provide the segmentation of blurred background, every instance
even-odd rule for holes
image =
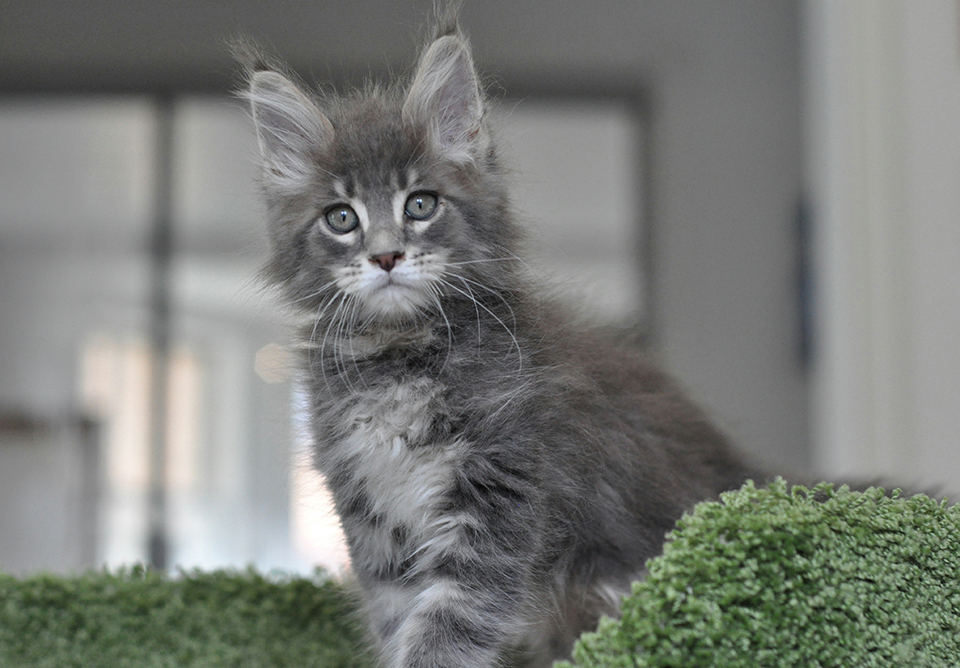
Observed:
[[[461,18],[493,97],[505,152],[516,173],[517,207],[534,231],[531,253],[598,319],[627,323],[735,441],[774,470],[827,478],[884,478],[899,484],[960,492],[960,8],[957,0],[671,0],[527,0],[472,0]],[[165,568],[240,566],[307,572],[316,564],[341,569],[347,560],[321,481],[305,464],[301,401],[290,378],[284,317],[256,278],[265,253],[263,213],[257,201],[253,134],[245,109],[232,97],[240,82],[226,42],[245,34],[280,56],[308,82],[344,86],[375,78],[410,75],[433,0],[230,2],[5,0],[0,25],[0,572],[72,571],[148,561]]]

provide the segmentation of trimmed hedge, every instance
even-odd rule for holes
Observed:
[[[960,506],[951,507],[920,494],[908,499],[873,488],[861,493],[820,484],[811,491],[800,486],[790,489],[782,480],[760,490],[749,483],[739,491],[724,494],[719,502],[703,503],[677,523],[663,554],[649,563],[649,575],[624,601],[621,620],[603,619],[597,633],[583,635],[573,654],[578,668],[717,667],[795,666],[814,667],[960,666]]]
[[[921,495],[906,499],[873,488],[861,493],[822,485],[810,490],[778,481],[763,490],[750,485],[703,504],[679,521],[661,556],[649,562],[649,574],[624,601],[622,620],[603,619],[597,633],[585,634],[573,653],[576,668],[735,667],[960,666],[960,506],[951,507]],[[136,568],[116,574],[92,573],[71,578],[43,575],[22,579],[0,575],[0,665],[4,668],[371,668],[372,662],[348,587],[319,573],[312,578],[268,578],[253,572],[189,572],[170,578]]]
[[[365,645],[355,609],[344,586],[326,577],[269,579],[252,572],[189,572],[170,579],[138,567],[118,574],[92,573],[72,578],[44,575],[21,579],[0,575],[0,666],[7,668],[295,668],[368,668],[372,663],[360,647]]]

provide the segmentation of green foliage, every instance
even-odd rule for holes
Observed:
[[[721,501],[703,503],[679,522],[661,556],[649,562],[649,574],[624,601],[622,620],[605,619],[596,633],[583,635],[573,657],[579,668],[826,666],[960,666],[960,506],[949,507],[920,494],[906,500],[873,488],[862,493],[820,485],[812,491],[778,481],[766,489],[757,489],[750,483],[740,490],[723,495]]]
[[[597,633],[584,635],[573,655],[578,668],[735,667],[960,666],[960,506],[949,507],[920,495],[905,500],[874,489],[861,493],[820,485],[812,491],[778,482],[763,490],[750,484],[716,502],[703,503],[678,523],[662,555],[649,563],[649,575],[624,602],[622,620],[603,620]],[[0,575],[0,667],[9,668],[371,668],[355,608],[343,584],[318,574],[312,578],[267,578],[252,572],[183,573],[171,579],[137,567],[117,574],[93,573],[71,578],[43,575],[22,579]]]
[[[318,574],[313,578],[266,578],[254,572],[181,573],[178,577],[167,578],[139,567],[116,574],[92,573],[72,578],[44,575],[21,579],[0,575],[0,666],[7,668],[277,668],[368,668],[372,663],[361,648],[364,644],[356,612],[342,584]]]

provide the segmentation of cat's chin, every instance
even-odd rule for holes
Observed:
[[[428,298],[419,291],[411,287],[394,283],[380,287],[364,296],[362,303],[367,314],[371,317],[384,322],[397,322],[409,320],[415,318],[422,313],[429,302]]]

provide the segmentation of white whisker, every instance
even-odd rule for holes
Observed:
[[[315,291],[309,294],[299,298],[290,301],[291,304],[294,304],[319,296],[331,288],[336,287],[336,280],[332,280],[319,288]]]
[[[501,396],[500,399],[502,403],[494,412],[490,414],[489,419],[493,419],[498,415],[512,402],[519,396],[525,393],[530,388],[533,383],[533,380],[528,380],[523,383],[509,392]]]
[[[465,282],[464,286],[470,294],[470,298],[474,305],[477,321],[477,341],[478,347],[482,345],[482,338],[481,334],[482,330],[478,301],[472,290],[470,289],[469,284]],[[457,278],[461,278],[458,275]]]
[[[475,280],[469,279],[460,275],[455,276],[467,287],[468,283],[477,287],[485,290],[502,301],[510,313],[514,329],[517,327],[517,320],[514,310],[507,299],[499,292],[480,282]]]
[[[356,303],[356,298],[352,295],[347,295],[344,308],[342,314],[338,311],[335,316],[340,315],[335,331],[333,356],[334,358],[335,367],[342,380],[350,392],[354,392],[354,388],[350,382],[347,370],[347,364],[345,356],[344,331],[347,327],[351,310]]]
[[[518,372],[522,371],[523,367],[523,360],[522,349],[519,342],[514,333],[499,316],[498,316],[488,307],[469,293],[464,291],[448,281],[441,279],[437,279],[451,289],[471,300],[476,305],[484,310],[499,323],[508,334],[517,350],[518,356]]]
[[[449,266],[465,266],[475,264],[481,264],[499,262],[509,262],[518,261],[520,258],[512,257],[508,257],[506,258],[489,258],[473,260],[457,261],[449,261],[445,264]]]
[[[350,357],[361,383],[365,386],[366,384],[363,377],[363,374],[357,362],[357,355],[354,346],[354,341],[358,332],[363,330],[357,324],[357,318],[360,305],[360,300],[356,298],[352,298],[352,307],[349,313],[350,326],[348,329],[350,332]]]
[[[498,251],[507,255],[509,259],[513,259],[521,264],[533,275],[542,278],[542,274],[532,266],[522,257],[502,246],[497,245],[496,247]]]
[[[333,297],[325,303],[321,302],[321,304],[318,308],[318,312],[315,318],[314,325],[309,340],[310,344],[312,344],[308,350],[308,363],[311,369],[311,375],[316,378],[313,368],[313,349],[315,346],[317,330],[325,312],[337,300]],[[323,357],[323,350],[321,345],[320,352],[320,365],[326,382]]]
[[[437,287],[432,287],[431,294],[437,306],[439,312],[445,323],[447,332],[447,353],[443,364],[440,370],[442,371],[446,366],[449,361],[453,346],[452,335],[453,337],[452,327],[444,311],[442,304]]]
[[[320,354],[321,368],[328,391],[332,392],[326,373],[326,364],[324,360],[324,353],[327,340],[331,330],[338,321],[338,316],[344,304],[347,300],[347,294],[341,293],[337,307],[331,317],[330,321],[327,326],[320,346]],[[339,372],[336,356],[336,347],[332,356],[335,370]]]

